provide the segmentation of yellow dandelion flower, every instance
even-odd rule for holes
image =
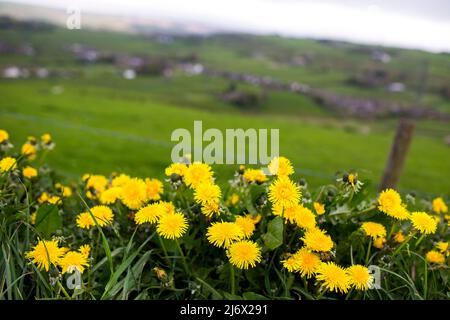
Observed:
[[[250,183],[262,183],[266,181],[267,181],[267,177],[261,169],[247,169],[246,171],[245,169],[243,176],[246,181]]]
[[[88,212],[84,212],[82,213],[81,213],[77,216],[76,221],[77,225],[79,228],[88,229],[94,226],[95,224],[92,218]]]
[[[269,171],[274,175],[276,175],[280,177],[283,176],[288,176],[294,173],[294,170],[290,160],[284,157],[274,157],[270,162],[268,166]]]
[[[32,213],[30,217],[31,223],[33,225],[35,225],[36,221],[37,213],[36,211]]]
[[[122,189],[121,187],[111,187],[100,194],[100,202],[103,204],[112,204],[116,202],[121,197]]]
[[[154,203],[142,208],[136,213],[134,218],[136,223],[138,224],[151,223],[151,224],[156,223],[161,216],[167,214],[166,210],[167,210],[165,205],[161,203]]]
[[[374,279],[369,270],[367,267],[360,265],[351,265],[347,270],[350,279],[350,283],[355,289],[364,291],[367,290],[372,287],[374,280]]]
[[[188,226],[187,220],[184,215],[185,214],[179,213],[174,213],[172,214],[168,214],[161,216],[158,222],[157,229],[158,234],[164,238],[169,239],[175,239],[179,238],[183,236],[187,230]]]
[[[216,222],[211,225],[208,229],[206,234],[209,242],[215,246],[220,247],[224,247],[226,248],[230,246],[232,242],[237,241],[243,239],[245,235],[243,230],[238,224],[231,222]]]
[[[435,219],[431,216],[424,212],[413,212],[411,215],[410,219],[415,229],[419,230],[422,233],[427,234],[431,234],[435,232],[437,228],[437,223]]]
[[[165,175],[170,177],[173,174],[175,174],[181,177],[183,177],[185,174],[188,168],[186,164],[180,163],[174,163],[165,169]]]
[[[449,249],[449,242],[445,242],[441,241],[436,244],[436,248],[442,253],[446,253]]]
[[[316,210],[317,215],[323,215],[325,212],[325,205],[318,202],[314,202],[313,204],[315,212]]]
[[[72,189],[69,187],[65,186],[60,183],[56,183],[55,186],[56,189],[59,190],[64,198],[68,198],[68,197],[72,196]]]
[[[430,250],[426,255],[426,260],[431,263],[439,264],[443,264],[445,261],[445,256],[441,253],[437,251],[434,250]]]
[[[61,185],[59,189],[60,189],[62,196],[66,198],[69,197],[71,197],[73,193],[72,194],[72,189],[70,187]]]
[[[321,263],[316,272],[316,276],[317,280],[321,281],[324,288],[330,292],[334,292],[347,293],[350,288],[350,278],[345,269],[337,265],[333,262],[328,262],[326,263]]]
[[[64,248],[60,248],[58,244],[58,240],[52,240],[48,241],[44,240],[40,240],[36,246],[34,246],[32,250],[26,253],[26,257],[30,259],[33,263],[37,264],[37,265],[40,270],[44,269],[48,271],[51,264],[56,265],[60,260],[67,250]]]
[[[253,216],[251,216],[255,224],[255,225],[259,223],[260,222],[262,218],[261,214],[257,214]]]
[[[448,208],[444,201],[441,197],[437,197],[439,198],[435,198],[432,202],[432,208],[434,212],[439,213],[446,213],[448,212]]]
[[[4,130],[0,130],[0,143],[2,143],[9,140],[9,136],[8,132]]]
[[[293,273],[298,271],[299,269],[299,263],[294,254],[289,254],[287,259],[281,261],[282,264],[284,268],[288,270],[288,272],[289,272]]]
[[[227,250],[227,255],[232,265],[237,267],[241,269],[247,269],[250,267],[255,267],[257,263],[261,262],[261,250],[259,246],[255,242],[247,240],[243,240],[241,241],[232,243]]]
[[[236,219],[235,223],[242,228],[242,229],[244,233],[244,237],[247,238],[251,237],[255,230],[255,224],[251,216],[245,215],[247,216],[240,216],[236,217]]]
[[[2,173],[14,170],[17,168],[17,164],[16,159],[15,159],[11,157],[6,157],[1,160],[0,161],[0,173]]]
[[[147,195],[149,200],[158,200],[162,197],[160,196],[164,191],[164,190],[162,182],[157,179],[148,179],[148,177],[145,181],[147,188]]]
[[[33,145],[27,142],[28,143],[23,144],[21,150],[21,154],[30,158],[32,158],[36,155],[37,151],[36,147]]]
[[[295,221],[297,225],[305,230],[309,230],[315,228],[316,226],[316,222],[315,217],[312,211],[304,206],[300,205],[299,210],[296,216]]]
[[[41,136],[41,140],[44,144],[48,144],[52,143],[52,138],[50,134],[46,133]]]
[[[142,179],[135,178],[130,180],[122,186],[121,199],[122,203],[130,209],[135,210],[140,209],[145,203],[148,199],[147,191],[147,187],[145,183]]]
[[[186,185],[187,185],[194,188],[198,186],[200,183],[204,182],[211,181],[212,179],[213,174],[210,166],[207,164],[196,162],[194,163],[189,165],[189,166],[185,173],[184,177]]]
[[[53,196],[55,195],[48,197],[47,201],[48,203],[56,205],[57,204],[61,204],[62,202],[61,198],[58,196]]]
[[[47,202],[49,198],[49,196],[47,192],[43,192],[43,194],[42,192],[38,199],[38,203],[42,204],[43,203]]]
[[[79,252],[75,251],[68,251],[58,262],[59,265],[62,269],[62,274],[69,273],[71,273],[77,270],[82,274],[84,272],[85,268],[89,266],[88,260],[87,256]]]
[[[304,247],[302,248],[294,254],[294,259],[298,262],[297,270],[303,278],[304,277],[309,278],[315,274],[321,263],[320,257],[318,255]]]
[[[298,203],[301,195],[299,186],[298,186],[286,177],[280,177],[272,183],[269,187],[269,191],[268,195],[271,202],[275,205],[286,207],[292,206]]]
[[[382,224],[373,222],[364,222],[361,227],[365,234],[368,236],[372,237],[373,240],[376,240],[377,238],[381,238],[386,236],[386,230],[384,226]]]
[[[304,241],[305,247],[313,251],[322,252],[330,252],[333,247],[333,242],[330,236],[323,231],[317,228],[313,228],[307,231],[306,230],[304,237],[300,239]]]
[[[220,212],[219,207],[219,202],[208,202],[202,206],[201,211],[206,217],[211,218],[214,214],[218,214]]]
[[[240,199],[239,195],[238,195],[235,193],[233,193],[230,198],[230,202],[232,206],[233,204],[233,206],[237,204],[238,203]]]
[[[170,202],[162,201],[157,202],[161,205],[164,210],[161,213],[161,217],[162,215],[171,214],[175,213],[175,206]]]
[[[30,166],[26,166],[22,171],[22,174],[24,178],[28,179],[32,179],[38,176],[38,171],[34,168]]]
[[[290,206],[284,207],[282,205],[276,204],[272,207],[272,211],[274,215],[281,216],[287,221],[291,223],[295,223],[297,221],[297,217],[300,211],[302,206],[299,204],[295,204]]]
[[[122,187],[131,180],[131,177],[125,174],[121,174],[112,179],[111,184],[114,187]]]
[[[213,183],[209,181],[205,181],[198,184],[195,188],[194,193],[194,197],[198,204],[204,205],[211,202],[215,203],[219,202],[219,200],[221,196],[221,191],[218,185],[214,184]]]
[[[391,215],[393,210],[396,209],[402,205],[402,201],[400,196],[398,192],[392,189],[386,189],[380,193],[378,200],[378,205],[379,203],[378,209],[383,212],[389,215]]]
[[[42,204],[43,203],[58,204],[62,203],[62,201],[60,197],[58,196],[50,195],[46,192],[44,192],[39,196],[38,201],[38,203]]]
[[[378,249],[382,249],[384,246],[386,242],[386,238],[384,237],[380,237],[373,240],[373,246]]]
[[[87,258],[88,258],[91,251],[91,249],[90,245],[86,244],[87,245],[83,245],[79,248],[79,252],[84,256]]]
[[[90,210],[95,219],[100,227],[103,227],[112,223],[113,217],[113,212],[109,207],[105,206],[93,206]],[[96,225],[90,213],[88,212],[83,212],[77,216],[76,221],[77,225],[81,228],[88,229]]]
[[[398,231],[400,232],[395,233],[393,237],[394,241],[397,243],[403,243],[405,241],[405,237],[402,231]]]
[[[353,186],[354,186],[358,176],[357,175],[356,173],[350,173],[347,178],[348,182]]]
[[[401,205],[394,208],[390,211],[387,214],[392,217],[399,220],[404,220],[408,219],[410,215],[409,212],[404,204]]]
[[[108,184],[108,180],[105,176],[101,175],[91,175],[87,178],[86,183],[86,188],[88,191],[88,197],[93,198],[95,198],[105,190]]]

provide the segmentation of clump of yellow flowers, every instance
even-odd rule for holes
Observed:
[[[59,181],[37,160],[40,155],[54,149],[56,145],[52,136],[46,133],[37,138],[30,136],[15,154],[7,131],[0,129],[0,176],[5,177],[0,202],[9,208],[22,201],[8,221],[19,221],[33,240],[23,245],[29,274],[40,273],[33,281],[43,281],[42,272],[58,282],[58,290],[65,286],[62,280],[75,272],[82,274],[82,285],[89,294],[96,295],[97,290],[105,290],[104,295],[122,291],[106,283],[115,280],[116,286],[125,282],[137,291],[152,292],[158,288],[159,294],[183,292],[185,298],[200,298],[209,290],[216,296],[235,298],[244,292],[253,292],[270,298],[323,297],[359,299],[368,297],[376,298],[390,290],[411,286],[402,282],[408,277],[417,281],[424,278],[423,272],[429,272],[445,286],[445,279],[439,278],[439,272],[448,270],[450,253],[448,202],[444,196],[415,201],[411,195],[404,197],[392,188],[383,190],[375,197],[359,194],[365,187],[364,179],[354,171],[338,178],[332,183],[313,190],[297,173],[291,161],[283,156],[275,157],[264,167],[239,166],[229,183],[219,183],[214,168],[209,164],[193,161],[187,155],[178,163],[169,164],[158,177],[137,177],[127,173],[85,174],[77,181]],[[383,275],[383,284],[373,271],[377,268],[390,271]],[[393,287],[377,291],[391,282]],[[361,197],[349,197],[349,192]],[[428,268],[418,268],[425,262]],[[49,281],[47,288],[56,285]],[[407,272],[409,277],[398,276]]]

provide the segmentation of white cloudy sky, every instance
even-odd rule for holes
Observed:
[[[30,3],[63,8],[74,4],[84,11],[111,14],[118,14],[159,18],[169,18],[173,20],[201,22],[231,30],[260,33],[277,33],[285,35],[314,37],[338,39],[369,43],[426,49],[433,51],[450,51],[450,0],[326,0],[322,1],[304,0],[161,0],[8,0],[12,2]]]

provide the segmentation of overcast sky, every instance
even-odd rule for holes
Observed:
[[[168,18],[172,20],[200,22],[230,30],[260,33],[276,33],[292,36],[330,38],[377,44],[424,49],[434,51],[450,51],[450,0],[326,0],[322,1],[306,0],[166,0],[16,0],[8,0],[12,2],[30,3],[62,8],[72,5],[78,6],[82,12],[144,16],[152,18]]]

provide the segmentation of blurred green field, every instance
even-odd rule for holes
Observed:
[[[37,52],[32,56],[0,54],[0,67],[15,65],[26,67],[43,66],[47,68],[72,72],[77,76],[67,78],[27,79],[0,80],[0,126],[11,133],[13,143],[19,148],[27,136],[51,132],[58,146],[48,157],[50,164],[67,177],[73,179],[84,173],[99,173],[122,172],[142,176],[163,177],[163,169],[170,163],[171,133],[176,128],[193,128],[193,120],[203,120],[203,128],[280,128],[280,152],[294,161],[298,178],[303,177],[314,186],[332,181],[337,171],[357,170],[363,179],[372,179],[374,192],[384,167],[396,125],[397,119],[360,120],[350,119],[334,114],[308,97],[288,92],[266,90],[266,97],[257,110],[238,108],[218,98],[230,84],[228,80],[203,76],[189,76],[176,72],[170,77],[139,77],[131,81],[122,78],[118,69],[108,63],[84,64],[76,61],[71,53],[64,49],[68,44],[79,43],[106,52],[172,57],[181,57],[195,53],[203,65],[216,69],[270,76],[283,81],[297,81],[339,94],[415,104],[418,100],[416,89],[423,62],[426,61],[428,82],[420,101],[425,107],[430,106],[449,113],[450,102],[438,94],[436,90],[450,82],[450,60],[448,54],[435,54],[419,51],[361,46],[354,44],[335,44],[305,39],[291,39],[274,36],[218,35],[207,37],[175,37],[171,43],[161,43],[149,37],[101,31],[79,30],[73,31],[57,28],[50,31],[0,30],[0,40],[11,45],[31,44]],[[413,190],[427,194],[450,195],[450,149],[443,141],[450,133],[449,123],[432,121],[419,121],[399,187],[405,191]],[[364,69],[381,69],[404,78],[408,90],[400,93],[391,93],[382,88],[357,88],[348,83],[347,79]],[[372,61],[368,52],[375,49],[386,51],[393,57],[390,63],[382,64]],[[305,66],[293,66],[285,61],[300,55],[309,55],[315,58]],[[216,166],[221,181],[229,179],[236,166]],[[246,84],[238,84],[238,89],[261,93],[263,89]],[[54,94],[54,87],[63,88],[62,93]]]
[[[359,132],[359,123],[347,122],[345,126],[337,120],[329,120],[318,123],[312,119],[298,117],[234,114],[227,110],[199,110],[152,100],[149,95],[127,88],[128,80],[117,80],[116,85],[121,88],[98,86],[88,81],[65,80],[56,82],[49,80],[0,81],[0,127],[10,131],[13,143],[18,147],[30,135],[39,135],[45,132],[51,132],[57,144],[56,149],[47,157],[48,163],[72,180],[84,173],[99,173],[122,172],[142,176],[163,177],[163,170],[170,162],[170,152],[173,145],[170,141],[171,132],[177,128],[193,128],[193,120],[203,120],[203,128],[280,128],[280,151],[295,163],[298,178],[304,176],[312,186],[330,182],[337,170],[357,170],[363,179],[379,180],[391,144],[392,133],[385,133],[376,125],[367,133]],[[414,139],[400,186],[404,190],[415,190],[429,194],[449,194],[450,184],[449,148],[434,137],[421,135]],[[235,166],[217,165],[216,169],[220,180],[225,181],[231,176]],[[51,88],[57,84],[65,89],[61,94],[53,94]],[[139,85],[151,87],[154,80],[141,79]]]

